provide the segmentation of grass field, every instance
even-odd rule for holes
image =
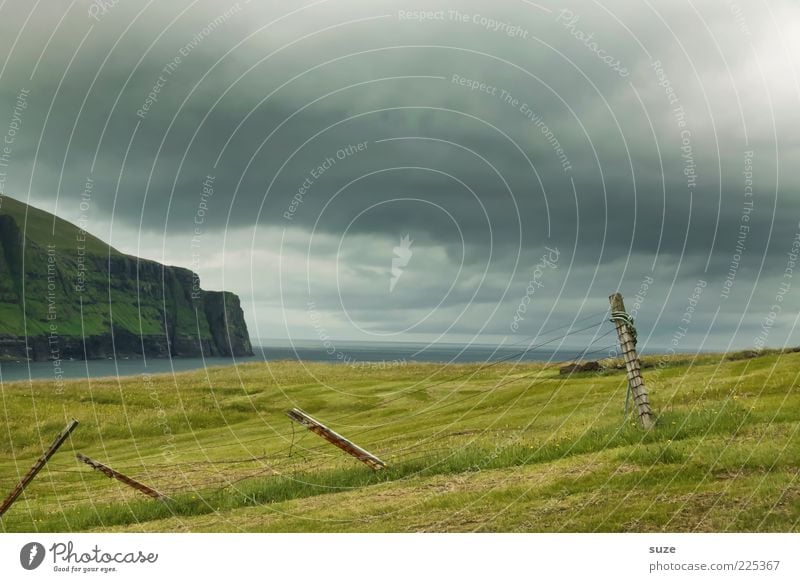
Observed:
[[[645,433],[622,415],[626,381],[621,370],[560,376],[556,367],[541,364],[455,365],[412,364],[386,369],[289,362],[244,365],[166,376],[73,381],[58,395],[50,382],[4,383],[1,401],[0,488],[4,496],[73,415],[82,424],[1,522],[2,531],[306,531],[535,531],[800,531],[800,352],[734,360],[717,355],[653,358],[644,373],[658,418],[657,428]],[[387,470],[375,472],[298,426],[294,427],[283,411],[298,406],[388,462]],[[171,497],[163,502],[152,500],[76,462],[77,451],[133,476]]]

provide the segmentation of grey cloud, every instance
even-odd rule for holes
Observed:
[[[797,228],[800,205],[797,174],[788,170],[797,151],[797,64],[777,41],[790,42],[800,16],[790,2],[770,2],[771,12],[744,5],[739,19],[729,3],[701,3],[695,12],[682,5],[574,2],[572,25],[557,3],[541,2],[549,12],[512,0],[458,3],[467,22],[451,20],[445,2],[330,2],[306,9],[289,2],[242,3],[160,2],[146,8],[122,1],[96,22],[86,15],[90,2],[78,2],[41,53],[62,14],[55,10],[36,10],[10,56],[0,86],[0,112],[9,112],[20,87],[30,87],[32,96],[5,189],[31,199],[72,219],[87,175],[96,181],[92,212],[99,230],[114,230],[112,244],[130,250],[152,235],[171,242],[191,237],[204,179],[213,174],[215,192],[202,226],[211,238],[256,227],[257,233],[316,232],[310,260],[340,262],[348,271],[341,289],[315,278],[319,304],[335,316],[346,303],[374,331],[394,328],[443,296],[464,261],[452,292],[422,330],[434,333],[467,308],[456,329],[466,337],[482,327],[501,337],[543,245],[557,245],[565,257],[557,284],[567,281],[564,294],[549,286],[541,316],[554,305],[575,309],[588,289],[596,303],[617,286],[635,290],[655,260],[668,320],[683,311],[683,290],[702,277],[710,282],[706,310],[723,309],[712,334],[723,343],[741,312],[750,328],[760,319]],[[718,289],[729,272],[743,220],[745,151],[753,150],[754,204],[732,298],[720,299]],[[409,233],[420,249],[391,305],[384,294],[394,244]],[[251,322],[275,284],[249,282],[275,273],[252,272],[247,261],[207,273],[214,279],[233,267],[235,291],[252,296]],[[0,46],[8,50],[31,6],[12,1],[3,6]],[[367,142],[366,150],[336,161],[316,178],[287,220],[292,199],[312,171],[346,145]],[[295,272],[283,279],[290,309],[302,313],[305,281]],[[423,22],[398,19],[399,10],[442,10],[446,19]],[[623,77],[602,61],[595,48],[619,61],[629,74]],[[487,90],[473,90],[452,81],[454,75],[486,84]],[[686,134],[697,185],[686,176]],[[299,244],[285,251],[296,261],[308,260]],[[500,30],[489,30],[475,14],[494,19]],[[470,284],[489,272],[474,298]],[[491,317],[486,307],[500,302],[502,315]],[[356,334],[344,320],[334,333]],[[642,313],[642,323],[656,325],[656,314]],[[517,36],[504,34],[502,24],[519,27]],[[659,78],[652,61],[659,60],[667,77]],[[686,126],[681,126],[675,107],[684,107]],[[185,53],[180,63],[166,74],[163,68]],[[652,341],[668,342],[666,330]],[[531,122],[520,108],[538,115]]]

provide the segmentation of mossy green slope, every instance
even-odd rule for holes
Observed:
[[[0,357],[43,359],[124,356],[144,353],[155,356],[197,356],[202,352],[208,355],[248,355],[251,350],[239,298],[231,293],[201,291],[195,274],[186,269],[169,266],[123,254],[80,228],[51,214],[7,197],[0,199]]]

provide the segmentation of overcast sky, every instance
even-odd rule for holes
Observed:
[[[87,179],[92,183],[88,230],[125,252],[197,270],[205,287],[239,293],[253,338],[516,342],[581,318],[599,322],[611,291],[626,295],[646,347],[681,351],[799,343],[800,266],[792,270],[789,256],[800,228],[800,7],[795,0],[603,1],[504,0],[493,2],[383,1],[97,2],[37,2],[9,0],[0,4],[0,134],[16,123],[4,192],[76,222]],[[586,345],[592,335],[572,338],[568,345]]]

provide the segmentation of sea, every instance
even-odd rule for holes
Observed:
[[[33,379],[55,379],[57,373],[64,379],[132,376],[144,374],[168,374],[220,366],[258,362],[287,361],[327,362],[350,366],[356,369],[399,367],[414,362],[461,363],[484,363],[506,359],[510,361],[566,361],[582,356],[580,348],[555,350],[533,349],[523,352],[527,346],[522,344],[512,346],[468,345],[447,343],[375,342],[328,342],[298,341],[291,344],[277,342],[254,347],[255,356],[231,358],[118,358],[114,359],[61,361],[59,371],[52,361],[37,362],[13,361],[0,363],[0,382],[10,382]],[[605,354],[592,354],[596,358]]]

